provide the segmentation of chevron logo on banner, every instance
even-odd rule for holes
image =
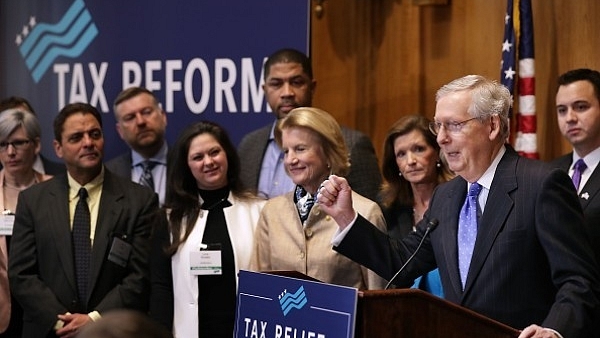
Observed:
[[[57,24],[50,24],[44,23],[36,24],[35,16],[30,18],[29,22],[17,36],[15,41],[31,75],[37,84],[41,78],[58,57],[63,56],[71,58],[76,58],[82,54],[98,34],[98,30],[92,19],[90,13],[85,6],[83,0],[76,0],[67,11]]]
[[[303,285],[296,292],[292,294],[287,292],[286,289],[279,297],[280,306],[285,317],[292,309],[296,309],[300,310],[307,304],[307,300]]]

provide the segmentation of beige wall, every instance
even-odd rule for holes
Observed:
[[[441,85],[466,74],[480,74],[493,79],[499,79],[503,22],[506,0],[448,0],[446,5],[416,5],[410,0],[324,0],[321,19],[312,14],[311,22],[311,46],[315,76],[318,82],[314,105],[329,111],[343,124],[361,130],[371,137],[379,155],[388,127],[403,114],[420,113],[432,118],[435,109],[434,94]],[[597,36],[600,31],[600,0],[532,0],[534,20],[536,62],[536,96],[538,127],[538,149],[541,159],[548,160],[571,150],[557,130],[554,108],[555,81],[558,75],[566,70],[583,67],[600,69],[600,41]]]

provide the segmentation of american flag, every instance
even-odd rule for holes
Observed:
[[[507,0],[507,8],[505,20],[504,40],[502,46],[501,83],[507,87],[514,96],[518,98],[518,112],[516,116],[516,136],[514,140],[515,150],[525,157],[540,158],[537,150],[535,88],[534,48],[533,25],[531,0],[514,0],[517,6],[513,6],[513,0]],[[515,91],[515,80],[518,85]]]

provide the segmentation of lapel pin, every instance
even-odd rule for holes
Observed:
[[[590,199],[589,198],[589,193],[587,192],[583,192],[585,193],[582,193],[580,197],[586,200]]]

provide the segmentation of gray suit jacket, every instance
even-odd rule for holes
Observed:
[[[354,191],[374,201],[377,201],[377,197],[381,184],[382,180],[378,165],[378,161],[371,141],[366,135],[358,131],[342,127],[342,132],[350,154],[351,167],[347,179]],[[238,147],[238,152],[243,168],[240,178],[245,187],[256,190],[258,185],[263,158],[268,144],[272,123],[246,135],[241,141]]]
[[[586,229],[593,248],[595,252],[596,261],[600,264],[600,170],[598,166],[594,171],[579,194],[579,202],[580,202],[584,212]],[[568,173],[572,162],[572,153],[560,157],[552,162],[552,164]]]
[[[68,194],[69,188],[66,174],[57,176],[48,181],[40,183],[20,193],[18,201],[9,262],[9,275],[12,294],[24,308],[23,337],[44,337],[51,334],[59,313],[88,313],[96,310],[101,313],[114,308],[131,308],[146,312],[149,293],[149,280],[148,261],[151,229],[159,219],[157,196],[148,189],[105,170],[105,174],[91,259],[89,294],[86,307],[82,308],[79,304],[76,285],[71,232],[70,226]],[[108,260],[108,256],[114,237],[125,238],[132,246],[127,265],[123,267]]]
[[[593,323],[596,309],[600,307],[600,279],[598,269],[583,228],[583,215],[570,179],[563,171],[544,163],[519,157],[513,149],[507,149],[497,168],[484,212],[479,221],[479,230],[464,292],[461,286],[457,258],[457,233],[459,212],[466,196],[467,181],[459,177],[437,187],[430,202],[429,209],[416,232],[412,233],[401,242],[391,239],[373,228],[361,216],[336,250],[368,267],[385,278],[390,278],[416,249],[424,234],[426,220],[439,219],[439,225],[424,242],[422,248],[396,281],[398,286],[408,286],[418,276],[438,266],[446,299],[519,329],[534,323],[557,330],[565,337],[595,337],[597,332]]]

